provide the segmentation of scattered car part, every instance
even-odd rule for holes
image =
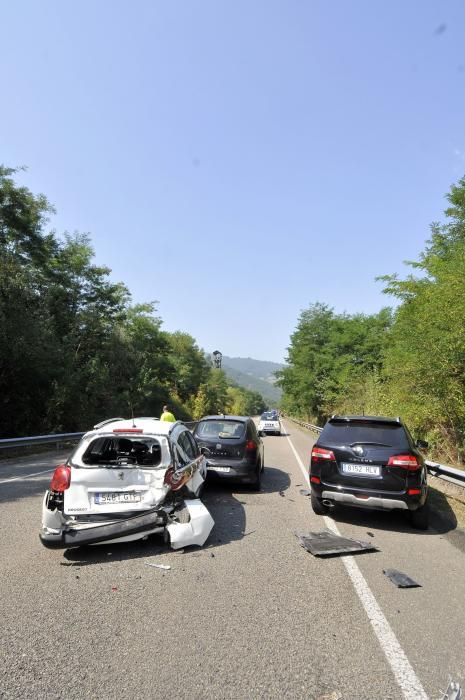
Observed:
[[[421,585],[412,579],[407,575],[395,569],[387,569],[382,572],[399,588],[406,588],[421,587]]]
[[[319,532],[311,532],[307,534],[301,533],[295,533],[300,542],[301,546],[314,556],[329,556],[350,554],[365,551],[379,551],[379,548],[370,543],[340,536],[335,534],[328,530],[324,530]]]
[[[462,692],[461,687],[458,682],[455,682],[451,680],[444,694],[443,695],[442,700],[462,700],[463,696]]]
[[[145,562],[145,565],[163,570],[171,570],[171,566],[169,565],[158,564],[147,562]]]

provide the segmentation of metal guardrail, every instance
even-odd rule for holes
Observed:
[[[292,418],[288,416],[283,416],[286,418],[297,424],[318,434],[322,432],[322,428],[313,424],[309,423],[296,419]]]
[[[86,433],[82,432],[76,433],[69,433],[55,434],[36,436],[17,438],[0,439],[0,449],[24,447],[46,444],[69,442],[73,442],[78,440]]]
[[[463,471],[453,467],[428,460],[424,460],[430,474],[455,485],[465,488],[465,471]],[[296,419],[286,416],[287,419],[297,424],[318,434],[322,433],[322,428],[318,426]]]

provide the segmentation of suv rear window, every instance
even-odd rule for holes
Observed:
[[[374,444],[392,447],[401,450],[409,450],[410,446],[408,440],[405,430],[402,425],[393,423],[381,422],[357,421],[331,421],[326,424],[318,440],[322,444],[330,446],[344,446],[358,444]]]
[[[263,413],[260,419],[263,421],[277,421],[278,419],[276,414],[270,413]]]
[[[233,439],[243,438],[245,431],[245,424],[237,421],[218,421],[206,421],[200,422],[195,431],[195,436],[200,439]]]

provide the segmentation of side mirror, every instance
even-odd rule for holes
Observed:
[[[429,444],[427,441],[421,440],[417,440],[416,443],[415,442],[417,448],[426,450],[429,446]]]

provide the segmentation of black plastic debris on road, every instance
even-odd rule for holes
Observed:
[[[344,537],[335,534],[328,530],[324,530],[319,532],[301,533],[295,533],[300,542],[301,546],[313,555],[322,557],[352,554],[367,551],[379,551],[378,547],[371,543]]]
[[[387,569],[382,571],[397,587],[401,588],[405,588],[422,587],[421,584],[416,582],[407,575],[397,570],[393,569]]]

